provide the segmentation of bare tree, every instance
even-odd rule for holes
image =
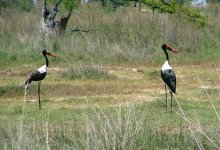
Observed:
[[[54,6],[50,12],[47,8],[47,5],[46,0],[43,0],[42,17],[40,28],[40,32],[41,32],[43,36],[46,36],[54,34],[59,35],[64,35],[68,21],[69,21],[71,14],[71,12],[69,12],[67,16],[62,16],[57,20],[55,20],[58,10],[58,8],[61,2],[61,0],[58,0],[54,5]]]

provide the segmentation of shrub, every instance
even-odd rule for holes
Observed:
[[[63,72],[62,75],[64,77],[66,77],[70,79],[112,79],[116,77],[110,74],[105,70],[103,70],[103,68],[98,66],[92,65],[88,66],[75,66],[71,67]]]

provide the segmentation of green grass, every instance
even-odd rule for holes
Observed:
[[[162,149],[173,148],[198,148],[196,142],[189,130],[190,126],[204,148],[214,148],[214,146],[199,132],[197,128],[193,128],[194,124],[198,125],[204,133],[217,143],[215,144],[219,144],[218,139],[218,122],[212,114],[212,108],[207,109],[208,102],[204,102],[200,103],[200,107],[188,107],[187,116],[197,121],[196,122],[186,123],[183,118],[179,117],[175,112],[165,111],[164,107],[164,103],[159,100],[151,103],[146,103],[139,105],[129,105],[125,107],[96,107],[90,106],[86,108],[74,109],[63,108],[54,110],[50,107],[41,111],[36,114],[36,108],[29,104],[26,107],[24,114],[24,121],[22,129],[24,134],[22,142],[23,147],[38,148],[46,148],[46,131],[49,135],[49,146],[54,149],[58,149],[61,147],[85,149],[112,149],[116,148],[123,149],[151,148],[153,149],[158,148]],[[15,118],[13,125],[7,121],[8,119],[1,124],[1,137],[4,139],[1,144],[3,146],[15,147],[18,142],[18,136],[20,133],[20,119]],[[11,115],[11,119],[15,116],[22,116],[22,109],[18,109],[6,114],[0,116],[8,115],[7,116]],[[183,100],[181,105],[187,105],[188,101]],[[190,102],[194,105],[198,104],[195,102]],[[203,119],[201,118],[206,118],[211,120]],[[200,111],[205,109],[207,111]]]
[[[93,65],[92,65],[90,66],[75,66],[68,69],[63,72],[61,76],[65,78],[74,79],[95,79],[93,80],[98,79],[111,79],[115,78],[114,76],[110,74],[100,66],[101,67]]]
[[[219,137],[219,119],[217,115],[220,109],[219,100],[219,77],[218,73],[220,52],[219,47],[219,32],[218,11],[219,5],[211,5],[201,11],[209,15],[207,23],[203,28],[175,15],[163,14],[142,13],[133,8],[118,9],[114,12],[107,12],[95,4],[91,4],[87,6],[82,6],[74,12],[66,30],[77,28],[84,29],[93,29],[94,31],[87,33],[72,33],[67,31],[67,36],[50,38],[44,41],[39,39],[39,31],[40,11],[36,11],[22,14],[16,13],[17,9],[3,9],[8,16],[0,16],[0,84],[0,139],[0,148],[5,149],[62,149],[203,149],[216,149],[220,148]],[[177,78],[177,91],[174,102],[174,109],[166,111],[164,86],[160,76],[161,65],[164,61],[164,55],[160,47],[162,43],[168,43],[180,52],[176,54],[170,54],[170,62],[175,71]],[[42,110],[38,110],[37,87],[36,82],[31,86],[25,101],[23,96],[24,90],[23,85],[31,71],[43,65],[45,61],[41,53],[41,48],[47,48],[50,52],[58,54],[61,59],[49,58],[50,62],[47,76],[43,82],[41,88]],[[214,63],[217,68],[212,68]]]
[[[186,72],[188,65],[184,66],[174,66],[178,78],[177,95],[175,96],[180,105],[174,99],[174,109],[166,111],[165,104],[165,93],[163,93],[163,85],[159,77],[159,66],[150,67],[140,66],[135,69],[130,66],[102,66],[114,76],[118,79],[109,78],[105,79],[100,75],[100,80],[87,78],[87,79],[76,78],[72,79],[61,76],[62,70],[49,68],[49,72],[46,78],[42,83],[42,110],[38,111],[37,94],[37,85],[33,83],[24,103],[23,99],[23,88],[15,85],[25,79],[25,76],[19,68],[15,69],[7,76],[0,76],[3,84],[1,88],[4,93],[0,98],[0,114],[2,122],[0,124],[0,135],[3,140],[0,145],[9,149],[17,148],[21,144],[23,148],[40,149],[45,149],[48,147],[55,149],[65,148],[84,149],[153,149],[175,149],[182,148],[195,149],[201,147],[208,149],[212,149],[220,145],[218,138],[219,121],[207,96],[208,93],[217,111],[220,109],[219,100],[219,93],[217,89],[213,88],[218,83],[217,72],[209,67],[213,63],[194,65],[195,73],[192,68]],[[201,83],[211,87],[203,89]],[[200,82],[195,76],[200,76]],[[14,82],[10,82],[11,78]]]
[[[23,95],[23,91],[22,93],[23,87],[22,86],[14,85],[9,85],[7,86],[1,86],[0,89],[0,95],[1,97],[5,96],[8,97],[14,95],[14,94],[22,96],[20,95]]]

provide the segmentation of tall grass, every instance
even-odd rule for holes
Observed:
[[[220,8],[218,4],[208,6],[207,8],[203,8],[203,12],[209,16],[206,26],[202,27],[176,15],[163,14],[148,12],[144,13],[139,11],[134,8],[120,8],[115,12],[107,12],[98,5],[92,3],[85,6],[80,6],[72,15],[67,28],[66,36],[50,38],[46,40],[41,40],[39,32],[39,25],[41,17],[40,8],[28,13],[15,13],[19,10],[11,9],[5,9],[1,10],[4,15],[0,16],[0,23],[1,27],[0,34],[0,47],[1,61],[5,63],[9,61],[12,63],[15,62],[19,64],[34,60],[35,61],[40,61],[40,49],[46,48],[59,54],[69,62],[86,64],[90,63],[107,64],[130,63],[142,63],[157,62],[164,56],[160,49],[161,43],[168,43],[183,53],[178,55],[176,61],[196,61],[217,59],[219,56],[219,42],[220,37],[218,33],[219,29],[219,22],[217,21],[219,14],[216,8]],[[75,28],[84,29],[90,29],[94,31],[84,33],[72,32],[70,31]]]
[[[0,145],[6,149],[17,149],[20,143],[22,149],[127,149],[201,149],[212,149],[220,146],[219,139],[218,141],[219,134],[216,127],[210,128],[203,127],[199,125],[200,130],[204,131],[204,134],[212,140],[217,145],[213,145],[203,134],[193,127],[193,123],[186,123],[182,120],[178,126],[165,126],[147,123],[149,119],[146,114],[148,112],[140,105],[134,105],[130,104],[125,106],[116,107],[112,109],[102,107],[90,106],[89,110],[81,109],[80,115],[81,121],[71,122],[66,122],[60,121],[55,124],[51,124],[49,120],[52,116],[51,112],[47,112],[41,123],[33,121],[29,124],[25,123],[23,126],[22,133],[20,133],[20,128],[19,124],[15,123],[13,125],[7,122],[1,124],[0,129],[0,135],[2,139]],[[21,141],[18,140],[20,136]]]

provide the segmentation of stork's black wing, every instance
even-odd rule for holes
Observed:
[[[39,81],[44,79],[47,73],[48,72],[44,72],[42,73],[37,70],[33,71],[30,75],[29,81],[30,80],[31,81]]]
[[[174,94],[176,91],[176,77],[174,71],[172,69],[168,69],[163,71],[161,69],[161,76],[163,80]]]

